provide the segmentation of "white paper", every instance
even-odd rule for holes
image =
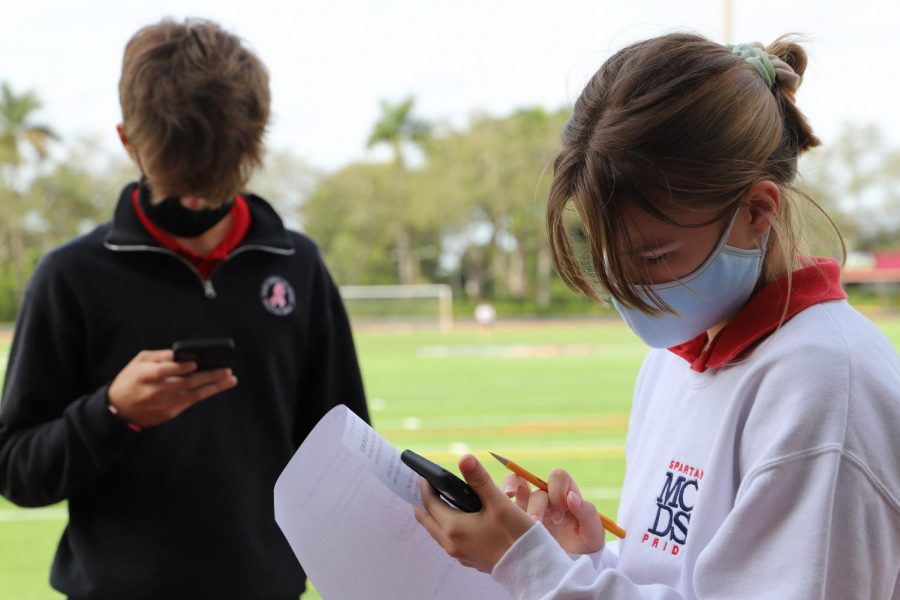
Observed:
[[[418,484],[419,476],[400,461],[400,452],[345,406],[341,405],[328,412],[308,436],[284,470],[275,485],[275,518],[311,581],[325,600],[357,600],[362,598],[392,600],[499,600],[510,598],[509,594],[489,576],[471,568],[464,567],[446,553],[414,519],[412,505],[422,506]]]
[[[366,465],[379,480],[402,499],[414,506],[423,507],[419,483],[419,476],[401,461],[401,453],[371,427],[349,410],[344,408],[346,413],[344,430],[341,442],[350,453]]]

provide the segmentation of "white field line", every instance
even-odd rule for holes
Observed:
[[[546,343],[481,344],[475,345],[457,344],[420,346],[416,348],[415,355],[419,358],[433,359],[454,358],[519,359],[553,359],[570,356],[581,357],[619,357],[626,356],[643,357],[648,350],[638,342],[617,344],[577,343],[564,344]]]
[[[379,417],[374,418],[376,429],[381,430],[403,429],[407,419],[415,418],[419,420],[419,425],[421,429],[463,428],[477,426],[518,426],[547,423],[577,422],[583,419],[602,421],[627,418],[629,413],[623,410],[604,413],[590,412],[570,414],[549,413],[527,413],[519,415],[501,414],[494,414],[474,416],[434,416],[409,415],[402,417],[393,417],[389,418]],[[379,399],[382,404],[386,401]]]

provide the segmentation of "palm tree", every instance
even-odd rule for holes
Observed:
[[[413,117],[412,112],[415,101],[413,97],[409,97],[395,105],[385,100],[381,101],[381,115],[374,127],[367,142],[367,149],[382,143],[388,144],[392,150],[394,163],[400,168],[405,168],[405,160],[403,148],[407,143],[422,144],[427,141],[430,134],[430,127],[428,123]]]
[[[413,116],[414,97],[409,97],[396,104],[381,100],[381,117],[376,121],[366,147],[371,148],[383,143],[389,145],[392,151],[394,166],[399,172],[398,182],[406,173],[406,162],[403,149],[408,144],[423,144],[429,139],[430,127],[427,122],[417,119]],[[398,206],[397,226],[395,236],[395,248],[399,281],[404,284],[413,283],[417,276],[417,265],[413,255],[411,225],[405,221],[403,216],[409,213],[411,206]],[[412,200],[407,193],[405,199],[407,203]],[[397,191],[398,198],[405,195]]]
[[[24,142],[32,147],[42,160],[47,154],[47,147],[50,140],[57,137],[53,131],[46,125],[31,122],[32,114],[41,107],[41,103],[33,92],[26,92],[20,95],[16,95],[8,83],[4,82],[0,86],[0,164],[16,166],[20,165],[22,161],[21,147]]]
[[[0,181],[0,245],[0,258],[8,265],[16,295],[20,301],[26,277],[26,245],[22,223],[29,209],[19,188],[18,169],[23,161],[22,145],[29,145],[41,160],[47,156],[48,143],[57,136],[49,127],[32,121],[33,114],[42,105],[34,92],[26,92],[18,96],[7,82],[0,84],[0,167],[2,174]]]

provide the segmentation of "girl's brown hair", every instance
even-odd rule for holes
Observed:
[[[721,45],[693,34],[670,34],[629,45],[608,59],[583,89],[562,136],[562,149],[557,155],[547,208],[547,224],[551,251],[558,271],[569,287],[599,301],[603,290],[625,305],[651,313],[669,308],[650,291],[650,302],[626,275],[642,268],[621,249],[630,247],[623,208],[630,201],[656,217],[680,225],[669,213],[673,208],[713,211],[714,221],[734,214],[751,185],[767,179],[779,186],[783,199],[769,239],[761,284],[775,280],[786,269],[788,273],[803,260],[806,245],[787,192],[802,196],[792,185],[797,173],[798,154],[821,143],[792,99],[791,91],[777,83],[771,90],[754,66]],[[801,78],[807,65],[806,53],[798,44],[783,36],[764,50],[786,62]],[[578,256],[565,216],[570,201],[577,212],[590,255]]]
[[[263,64],[239,39],[208,20],[191,19],[180,23],[167,19],[138,31],[126,45],[119,88],[125,133],[136,154],[139,164],[157,193],[163,195],[193,195],[205,198],[213,205],[229,200],[244,187],[253,169],[261,163],[264,135],[269,116],[270,100],[268,74]]]

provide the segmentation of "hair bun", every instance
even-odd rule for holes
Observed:
[[[775,57],[774,66],[777,72],[777,87],[786,93],[793,102],[798,89],[802,82],[808,62],[807,52],[794,40],[796,36],[786,35],[780,37],[770,44],[765,50],[769,55]]]
[[[789,34],[780,37],[773,42],[766,48],[766,52],[777,57],[784,62],[802,79],[808,63],[807,53],[795,40],[795,35]]]
[[[797,90],[802,82],[808,62],[807,52],[796,42],[797,36],[793,34],[788,34],[780,37],[766,47],[766,52],[776,57],[775,63],[781,61],[792,70],[795,75],[792,79],[775,64],[778,75],[776,79],[776,94],[782,101],[782,107],[786,129],[799,153],[820,145],[821,141],[815,136],[806,118],[795,105],[795,95]]]

